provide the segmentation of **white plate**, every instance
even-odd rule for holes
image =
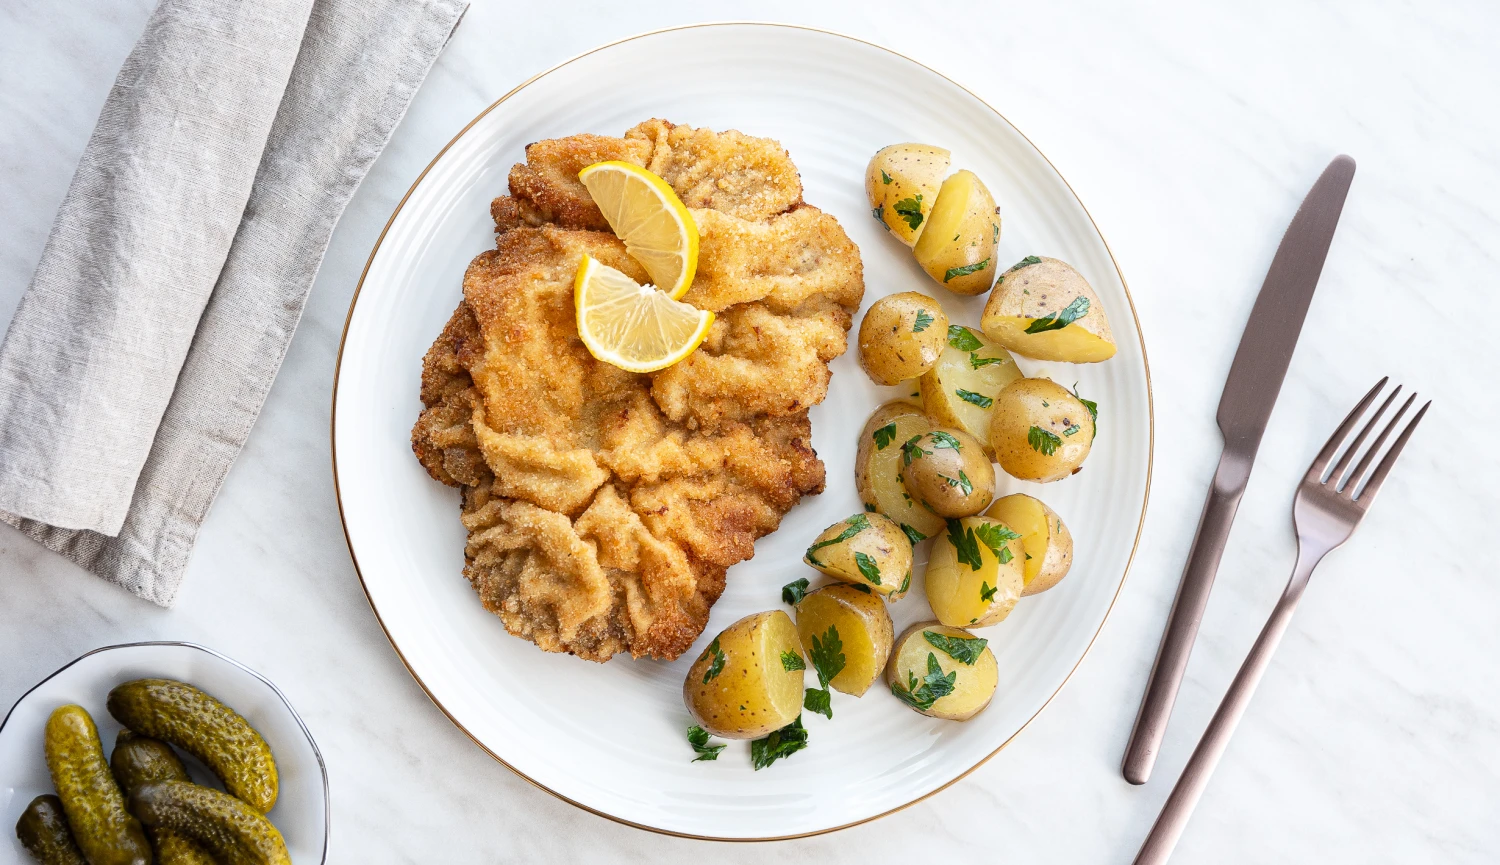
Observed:
[[[283,835],[294,863],[323,863],[326,854],[329,820],[329,802],[326,772],[320,752],[298,714],[270,681],[244,666],[210,649],[190,643],[154,642],[105,647],[91,651],[49,676],[21,697],[0,725],[0,824],[7,836],[0,849],[13,849],[15,863],[32,861],[11,829],[35,796],[54,792],[42,754],[43,733],[50,714],[60,705],[81,704],[93,717],[108,756],[121,726],[105,710],[108,692],[118,684],[138,678],[169,678],[193,684],[240,713],[260,732],[270,746],[277,763],[280,784],[278,800],[268,816]],[[204,766],[179,750],[189,772],[196,782],[223,789]]]
[[[538,785],[599,814],[657,831],[718,838],[759,839],[828,831],[896,810],[958,779],[1005,745],[1058,691],[1096,636],[1124,579],[1144,513],[1150,471],[1152,420],[1146,359],[1126,286],[1088,213],[1050,163],[1000,115],[951,80],[887,50],[835,34],[777,25],[728,24],[661,31],[603,47],[541,75],[501,99],[452,141],[413,186],[376,246],[349,314],[334,397],[334,465],[346,535],[370,601],[397,652],[436,703],[485,750]],[[544,652],[506,633],[462,578],[464,536],[456,491],[432,481],[410,452],[421,359],[460,298],[460,279],[472,256],[494,245],[488,207],[528,142],[583,132],[617,135],[647,117],[779,139],[800,169],[807,201],[835,215],[863,251],[867,304],[888,293],[912,289],[939,295],[952,320],[976,325],[983,301],[942,292],[871,217],[863,192],[864,164],[881,145],[924,140],[952,148],[955,163],[982,176],[1002,206],[1001,264],[1035,253],[1073,262],[1096,289],[1109,313],[1120,352],[1107,363],[1086,366],[1022,363],[1028,373],[1050,375],[1100,402],[1100,438],[1080,475],[1043,488],[1006,480],[1003,491],[1035,491],[1066,519],[1076,539],[1076,565],[1058,588],[1022,602],[1005,623],[985,630],[1001,666],[1000,691],[985,713],[964,724],[920,718],[879,688],[859,700],[835,694],[835,720],[811,716],[809,749],[760,772],[751,772],[744,743],[735,743],[714,763],[691,763],[680,684],[695,651],[670,664],[618,658],[604,666]],[[852,352],[835,361],[830,398],[812,411],[814,445],[827,466],[828,492],[804,500],[746,562],[734,567],[701,642],[744,614],[780,606],[779,587],[798,576],[818,576],[798,560],[817,531],[861,508],[852,481],[856,436],[868,413],[897,390],[876,387],[860,372]],[[920,584],[892,610],[898,628],[929,615]]]

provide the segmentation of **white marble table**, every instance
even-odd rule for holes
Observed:
[[[1181,862],[1492,862],[1500,858],[1500,558],[1495,541],[1500,462],[1487,447],[1499,426],[1493,327],[1500,316],[1499,6],[1482,1],[1433,5],[1419,15],[1401,2],[1223,4],[1173,3],[949,3],[947,14],[908,18],[916,4],[845,2],[518,4],[478,0],[339,226],[302,325],[259,423],[203,530],[179,608],[167,612],[136,600],[0,526],[0,710],[54,668],[96,645],[163,637],[205,642],[271,675],[301,710],[327,756],[334,792],[332,862],[889,861],[1128,862],[1282,585],[1293,558],[1288,504],[1295,479],[1351,401],[1383,373],[1418,387],[1437,404],[1356,541],[1326,561],[1174,859]],[[835,29],[892,47],[962,81],[1004,112],[1055,162],[1094,214],[1132,286],[1151,356],[1157,413],[1156,470],[1144,538],[1125,589],[1095,646],[1064,691],[1014,744],[955,787],[903,812],[841,833],[769,846],[710,844],[653,835],[594,817],[539,791],[481,753],[431,705],[401,665],[368,609],[342,540],[328,462],[329,397],[339,334],[359,271],[390,210],[434,153],[479,110],[527,76],[607,40],[715,15],[785,21]],[[1127,786],[1117,768],[1217,452],[1214,406],[1243,322],[1286,221],[1324,162],[1342,150],[1359,159],[1359,175],[1227,552],[1155,777],[1143,789]],[[48,227],[117,69],[144,25],[150,0],[6,0],[0,15],[0,321],[8,321],[40,255]]]

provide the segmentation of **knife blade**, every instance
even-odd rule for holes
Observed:
[[[1355,161],[1342,154],[1331,161],[1300,205],[1274,256],[1242,336],[1218,406],[1217,421],[1223,435],[1224,447],[1122,764],[1122,775],[1132,784],[1145,784],[1154,765],[1238,505],[1246,486],[1264,432],[1285,377],[1353,179]]]

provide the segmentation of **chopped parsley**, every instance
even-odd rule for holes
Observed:
[[[972,483],[963,470],[960,470],[959,475],[956,479],[940,473],[937,476],[943,480],[950,487],[959,489],[965,497],[972,494],[973,488]]]
[[[982,581],[980,591],[981,601],[986,602],[991,601],[998,590],[998,584],[994,587],[990,587],[986,581]]]
[[[782,665],[786,672],[806,670],[806,665],[804,660],[800,653],[795,650],[787,650],[782,652],[780,657]]]
[[[1069,437],[1075,434],[1080,430],[1080,426],[1077,423],[1073,424],[1063,431],[1063,437]]]
[[[974,530],[978,540],[986,546],[997,558],[1003,564],[1009,562],[1013,557],[1008,545],[1009,541],[1018,539],[1022,536],[1003,525],[994,523],[985,523]]]
[[[992,243],[998,243],[998,239],[1000,231],[1000,225],[997,223],[992,223]]]
[[[1079,395],[1077,382],[1074,384],[1073,394],[1085,408],[1089,411],[1091,419],[1093,431],[1093,436],[1097,438],[1097,421],[1098,407],[1096,402],[1084,398]]]
[[[970,364],[972,369],[978,369],[984,366],[995,364],[1002,364],[1008,360],[1004,357],[994,357],[982,358],[976,353],[970,353]]]
[[[993,403],[993,399],[985,395],[964,389],[960,388],[955,390],[955,394],[962,400],[983,409],[987,409],[991,407]]]
[[[1032,334],[1061,329],[1086,315],[1090,305],[1088,297],[1080,296],[1073,300],[1070,304],[1059,312],[1035,319],[1027,326],[1025,333]]]
[[[883,205],[872,208],[872,216],[888,231],[890,230],[888,225],[884,222]]]
[[[867,594],[871,594],[872,591],[869,586],[861,583],[841,583],[841,585],[845,585],[854,590]]]
[[[1028,266],[1041,263],[1041,258],[1034,255],[1028,255],[1006,271],[1007,274],[1018,270]]]
[[[709,745],[710,735],[705,729],[697,725],[692,725],[687,730],[687,738],[694,751],[697,755],[692,762],[717,760],[720,752],[727,746],[723,744]]]
[[[807,747],[808,736],[799,715],[792,723],[770,734],[766,737],[751,741],[751,756],[753,768],[758,771],[771,765],[777,760],[788,756]]]
[[[893,695],[914,708],[924,712],[930,709],[937,700],[952,693],[956,684],[957,670],[944,676],[935,654],[930,652],[927,665],[928,673],[919,682],[914,673],[908,671],[908,681],[904,689],[899,682],[892,682],[891,689]]]
[[[977,661],[987,644],[987,639],[972,637],[955,637],[928,630],[922,633],[928,643],[958,661],[968,666],[972,666]]]
[[[712,659],[702,679],[703,684],[707,684],[722,673],[726,661],[726,657],[720,646],[718,637],[715,637],[699,658],[699,661]]]
[[[901,522],[900,527],[906,535],[913,546],[921,541],[926,539],[927,536],[911,526]]]
[[[909,569],[904,577],[902,582],[896,593],[898,595],[904,595],[908,590],[910,585],[912,573]]]
[[[804,709],[810,712],[823,715],[832,719],[831,698],[831,692],[825,688],[809,688],[805,690],[804,701]]]
[[[918,194],[913,198],[908,198],[897,201],[893,207],[896,214],[907,222],[909,229],[914,230],[921,226],[924,219],[922,211],[922,195]]]
[[[976,351],[984,347],[983,342],[968,328],[958,325],[950,325],[948,332],[948,344],[961,351]]]
[[[979,262],[969,265],[946,269],[942,282],[946,283],[954,278],[970,275],[982,271],[988,267],[991,259],[987,258]]]
[[[978,571],[982,566],[978,543],[973,528],[965,529],[957,519],[947,519],[948,540],[954,548],[959,562],[970,566],[971,570]]]
[[[908,467],[914,460],[919,459],[924,455],[931,456],[933,451],[923,449],[918,443],[923,436],[919,434],[914,436],[902,445],[903,463]]]
[[[894,181],[883,168],[880,171],[881,178],[884,185],[889,185]]]
[[[870,527],[868,517],[862,512],[847,519],[847,526],[841,533],[832,539],[816,542],[808,548],[805,554],[806,561],[815,566],[820,567],[824,564],[815,557],[816,551],[825,547],[844,542]]]
[[[794,607],[800,603],[807,593],[809,582],[807,578],[800,578],[783,586],[781,596],[784,603]]]
[[[1036,426],[1031,426],[1028,431],[1027,440],[1032,449],[1045,455],[1052,456],[1061,443],[1061,439],[1054,433]]]
[[[938,430],[928,434],[934,449],[941,449],[945,448],[957,451],[963,450],[961,444],[952,434]]]
[[[855,556],[856,565],[861,575],[870,583],[874,585],[882,585],[880,572],[876,561],[866,553],[856,551]]]
[[[924,309],[919,309],[916,315],[912,329],[912,333],[922,332],[934,322],[934,317]]]
[[[877,429],[872,434],[872,438],[878,451],[882,450],[894,441],[896,434],[896,423],[893,421]]]
[[[839,635],[835,626],[830,625],[821,640],[814,633],[809,654],[812,665],[819,678],[820,688],[806,688],[804,707],[809,711],[820,713],[831,719],[832,715],[829,683],[845,668],[846,660]]]

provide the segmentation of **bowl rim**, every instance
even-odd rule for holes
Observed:
[[[90,656],[120,649],[151,647],[177,647],[197,650],[223,661],[258,680],[275,694],[302,732],[313,752],[320,772],[324,815],[324,829],[319,863],[326,863],[331,832],[331,801],[329,779],[325,760],[307,725],[283,692],[269,679],[255,670],[215,650],[199,644],[185,641],[142,641],[97,647],[75,658],[40,680],[20,695],[0,721],[0,734],[4,731],[16,709],[36,690]]]

